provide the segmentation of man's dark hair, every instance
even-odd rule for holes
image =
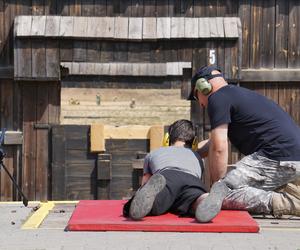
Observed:
[[[175,143],[176,141],[180,141],[185,142],[185,146],[189,148],[192,148],[192,146],[195,136],[195,132],[194,127],[191,121],[183,119],[181,120],[175,121],[174,123],[170,125],[168,130],[169,136],[169,144],[171,145]]]

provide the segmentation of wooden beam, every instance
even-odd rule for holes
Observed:
[[[104,127],[104,131],[105,139],[148,139],[149,137],[149,130],[151,126],[134,125],[126,126],[110,126],[108,125]]]
[[[101,152],[105,151],[105,140],[104,129],[104,125],[102,124],[93,124],[91,125],[90,134],[90,142],[91,147],[90,151],[93,152]]]
[[[150,128],[150,151],[151,151],[158,148],[162,146],[162,143],[164,135],[164,126],[162,125],[155,125]]]
[[[289,68],[283,69],[264,69],[260,68],[262,69],[245,69],[241,71],[241,81],[246,82],[300,82],[300,70],[298,69],[287,69]]]
[[[166,76],[170,75],[179,76],[183,74],[183,68],[192,68],[191,62],[177,62],[155,63],[113,63],[98,63],[76,62],[62,62],[61,66],[69,69],[69,75],[105,75],[132,76]]]
[[[105,150],[105,140],[108,139],[149,139],[150,137],[150,130],[151,126],[134,125],[128,126],[113,126],[101,124],[93,124],[91,125],[90,134],[90,143],[91,147],[90,151],[94,153],[97,152],[104,152]]]
[[[145,40],[168,39],[178,39],[219,38],[238,38],[237,25],[239,17],[207,17],[203,18],[187,17],[100,17],[78,16],[20,16],[16,18],[15,27],[15,37],[42,37],[84,39],[96,39],[100,40],[104,38],[118,40]]]

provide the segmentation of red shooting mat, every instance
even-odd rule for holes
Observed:
[[[70,231],[134,231],[169,232],[248,232],[255,233],[259,231],[259,227],[255,220],[250,216],[248,212],[244,211],[223,210],[209,223],[199,223],[193,218],[182,218],[169,213],[161,216],[149,216],[140,221],[134,221],[122,216],[122,212],[123,204],[127,201],[121,200],[82,200],[77,205],[68,223],[67,229]]]

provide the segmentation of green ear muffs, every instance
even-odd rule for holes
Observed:
[[[204,78],[200,78],[196,81],[195,88],[195,89],[199,91],[204,95],[206,96],[207,95],[211,93],[212,89],[212,85]]]

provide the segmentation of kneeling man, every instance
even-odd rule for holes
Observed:
[[[192,145],[195,138],[195,131],[191,122],[187,120],[178,120],[169,126],[169,147],[162,147],[153,151],[146,155],[144,163],[144,169],[141,188],[136,193],[124,206],[123,212],[124,216],[128,216],[134,220],[139,220],[148,215],[154,216],[163,214],[169,212],[182,216],[195,216],[199,222],[207,222],[214,218],[219,212],[222,206],[221,202],[228,193],[228,189],[223,182],[216,182],[211,189],[210,196],[206,198],[207,194],[201,179],[203,169],[202,164],[202,160],[198,154],[192,151]]]

